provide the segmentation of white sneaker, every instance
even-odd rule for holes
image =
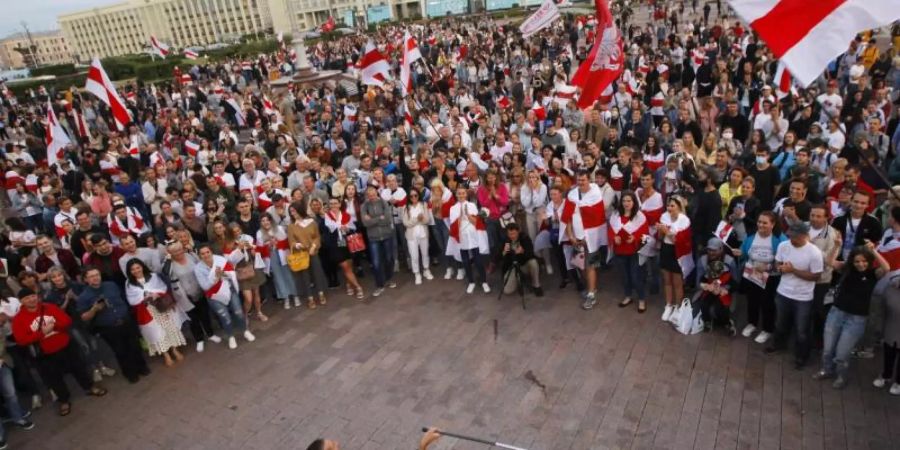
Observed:
[[[249,330],[245,330],[244,335],[245,339],[249,342],[251,342],[255,341],[256,338],[255,337]]]
[[[553,270],[552,265],[548,264],[544,267],[546,267],[546,271],[547,275],[553,275]]]
[[[876,388],[884,388],[889,380],[882,378],[879,377],[874,380],[873,381],[872,385]]]
[[[489,284],[485,282],[486,283],[482,283],[482,286],[484,293],[490,293],[490,288]]]
[[[415,285],[421,285],[422,283],[422,277],[420,274],[416,273],[415,276]]]
[[[384,291],[384,288],[378,288],[374,290],[372,294],[373,297],[377,297],[381,295]]]
[[[237,341],[235,337],[233,336],[232,336],[228,338],[228,345],[229,349],[236,349],[237,347]]]
[[[201,353],[204,351],[205,347],[205,345],[203,341],[201,341],[196,344],[196,351],[197,353]]]
[[[459,269],[457,273],[456,279],[459,281],[464,280],[465,278],[465,272],[463,269]]]
[[[770,338],[772,334],[767,332],[763,331],[759,333],[759,334],[754,340],[755,342],[759,344],[763,344],[767,342]]]
[[[426,269],[423,275],[426,280],[433,280],[434,278],[434,277],[430,271],[431,270]]]
[[[446,280],[450,280],[453,276],[453,269],[448,267],[444,276],[445,281]]]
[[[470,283],[467,285],[466,292],[468,294],[472,294],[474,291],[475,287],[475,283]]]
[[[222,342],[222,338],[214,334],[206,338],[210,341],[217,344]]]
[[[31,408],[34,409],[39,409],[43,406],[42,403],[42,398],[40,395],[36,394],[32,396],[32,401]]]
[[[665,308],[661,318],[662,321],[669,321],[670,318],[675,308],[671,305],[667,305]]]
[[[302,302],[299,296],[298,296],[294,298],[294,307],[300,307],[302,306]]]
[[[896,383],[893,383],[889,391],[890,395],[900,396],[900,384]]]
[[[745,327],[742,331],[742,336],[748,338],[756,331],[756,327],[752,324],[749,324],[745,326]]]
[[[291,309],[291,302],[290,298],[284,300],[284,309],[287,310]]]

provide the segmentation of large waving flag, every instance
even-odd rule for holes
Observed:
[[[110,108],[118,130],[124,130],[127,125],[131,122],[131,116],[122,99],[117,92],[113,84],[102,67],[99,58],[94,58],[88,73],[85,89],[95,95]]]
[[[150,40],[152,53],[158,55],[164,59],[169,53],[169,46],[159,41],[156,37],[151,35]]]
[[[51,104],[48,100],[47,105],[47,123],[46,130],[47,162],[49,166],[56,164],[64,158],[64,148],[71,143],[65,131],[59,122]]]
[[[561,16],[555,0],[545,0],[539,9],[538,9],[521,24],[520,28],[523,38],[527,38],[552,24],[556,20]]]
[[[361,70],[362,80],[363,84],[382,87],[385,80],[390,78],[389,72],[390,68],[388,61],[382,53],[381,53],[370,39],[366,45],[364,54],[358,63]]]
[[[611,84],[622,72],[624,68],[624,61],[623,42],[621,34],[615,25],[606,0],[595,0],[598,28],[594,43],[588,58],[583,62],[572,78],[571,83],[582,88],[582,92],[577,102],[578,108],[585,109],[593,105],[607,86]]]
[[[196,52],[192,50],[188,49],[184,49],[183,54],[185,58],[189,59],[194,60],[199,58],[199,54]]]
[[[776,56],[784,62],[798,81],[806,87],[815,81],[830,62],[846,51],[850,42],[859,32],[888,25],[900,17],[900,4],[895,0],[729,0],[729,4],[759,35]]]
[[[422,55],[418,47],[416,42],[409,32],[407,31],[403,39],[403,53],[402,62],[400,70],[401,85],[400,86],[403,98],[414,90],[412,86],[411,64],[417,60],[422,58]]]

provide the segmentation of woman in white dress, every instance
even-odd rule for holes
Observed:
[[[181,361],[184,357],[176,348],[187,344],[185,338],[181,330],[181,326],[186,319],[186,315],[180,305],[176,304],[173,297],[171,305],[164,305],[165,301],[159,300],[165,297],[168,292],[167,286],[159,276],[151,272],[149,268],[139,259],[133,257],[126,265],[127,280],[126,285],[126,299],[135,310],[138,324],[142,335],[148,346],[150,356],[160,354],[164,357],[166,366],[174,366],[174,360]],[[159,310],[165,308],[164,312]]]

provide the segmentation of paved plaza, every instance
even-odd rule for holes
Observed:
[[[789,355],[764,356],[761,346],[745,338],[729,338],[717,333],[683,336],[659,320],[661,305],[656,301],[646,315],[618,308],[618,288],[604,287],[599,305],[590,313],[580,310],[575,290],[557,291],[555,278],[544,299],[529,298],[524,312],[516,296],[497,301],[496,294],[465,296],[461,282],[436,280],[415,288],[408,278],[401,278],[400,287],[363,304],[335,290],[325,308],[283,311],[279,305],[266,305],[272,319],[264,324],[253,321],[258,340],[230,352],[223,344],[209,346],[203,355],[188,351],[186,360],[171,370],[154,360],[152,376],[132,386],[117,376],[107,383],[111,394],[99,399],[76,396],[70,417],[58,418],[52,405],[35,413],[36,428],[29,432],[10,430],[12,449],[304,449],[316,436],[337,439],[346,450],[407,450],[415,447],[424,424],[497,440],[533,450],[650,448],[695,449],[888,449],[900,447],[900,399],[870,386],[881,364],[879,359],[855,361],[851,383],[843,392],[811,379],[812,365],[802,372],[794,371]],[[483,449],[488,447],[445,438],[435,449]],[[609,283],[615,275],[604,273],[600,279]]]

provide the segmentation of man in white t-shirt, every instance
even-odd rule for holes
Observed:
[[[505,133],[502,131],[497,131],[495,144],[490,148],[489,152],[493,160],[500,162],[505,154],[512,152],[512,147],[513,147],[511,142],[506,141],[505,137]]]
[[[789,240],[779,244],[776,252],[775,261],[782,276],[776,291],[776,305],[777,313],[775,337],[772,344],[765,349],[765,353],[773,353],[784,349],[792,328],[795,328],[797,342],[795,346],[795,368],[800,369],[804,366],[809,355],[809,332],[815,285],[824,271],[824,258],[819,248],[809,242],[809,225],[803,222],[794,222],[787,231]]]
[[[820,94],[816,100],[821,106],[820,121],[826,123],[833,118],[839,118],[843,104],[843,100],[838,91],[838,84],[836,80],[829,80],[826,93]]]

